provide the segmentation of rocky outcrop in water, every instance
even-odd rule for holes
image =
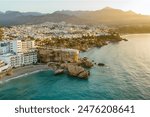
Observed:
[[[98,63],[98,66],[102,66],[102,67],[106,65],[103,63]]]
[[[89,58],[83,57],[85,58],[80,58],[79,63],[78,61],[79,65],[80,65],[86,68],[90,68],[94,66],[92,62],[89,60],[87,59]]]
[[[69,75],[74,76],[81,78],[88,78],[89,75],[89,71],[85,70],[83,67],[75,65],[68,65],[68,71]]]
[[[89,77],[90,73],[91,72],[87,70],[83,67],[79,65],[77,64],[79,63],[58,63],[52,62],[47,65],[54,70],[54,75],[57,75],[65,73],[66,74],[76,77],[84,79],[87,79]]]
[[[86,57],[82,58],[78,58],[79,55],[78,50],[68,49],[40,49],[39,51],[40,61],[48,64],[49,67],[54,70],[54,74],[56,75],[64,73],[70,74],[69,75],[81,78],[88,78],[88,77],[90,74],[88,70],[86,70],[86,68],[90,68],[93,67],[93,63],[87,58]]]
[[[123,39],[121,40],[128,41],[127,39]]]

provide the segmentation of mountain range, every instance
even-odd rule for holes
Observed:
[[[59,22],[64,21],[68,23],[79,24],[84,24],[95,25],[99,24],[114,25],[129,25],[146,24],[150,24],[150,16],[146,15],[138,14],[132,11],[124,11],[119,9],[109,8],[111,7],[107,7],[100,10],[92,11],[73,11],[67,10],[57,11],[53,13],[49,14],[44,14],[36,12],[24,12],[24,13],[16,11],[8,11],[4,13],[2,12],[0,12],[0,25],[3,26],[8,26],[24,24],[37,24],[47,22]]]

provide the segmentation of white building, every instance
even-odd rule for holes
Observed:
[[[10,51],[13,52],[17,53],[26,52],[31,49],[35,47],[35,45],[34,41],[28,40],[27,41],[23,40],[13,40],[11,41],[10,42]]]
[[[17,67],[21,66],[22,59],[20,58],[22,58],[20,54],[16,55],[11,53],[6,53],[8,54],[4,54],[0,56],[0,60],[2,60],[9,65],[13,67]]]
[[[9,41],[1,41],[0,44],[0,54],[4,54],[10,52],[19,53],[26,52],[31,49],[34,48],[35,48],[35,44],[34,41],[30,40],[25,41],[23,40],[13,40]]]
[[[22,55],[22,65],[26,65],[33,64],[37,63],[37,52],[33,51],[28,51],[30,52],[24,53]]]
[[[14,54],[10,53],[4,54],[0,56],[0,60],[2,60],[6,63],[12,67],[16,67],[28,65],[37,63],[37,52],[33,51],[25,53],[23,53]]]
[[[27,41],[21,40],[12,40],[10,41],[6,41],[0,42],[0,60],[2,60],[6,63],[12,67],[16,67],[32,64],[37,63],[37,54],[36,50],[33,50],[34,46],[35,48],[34,41],[28,40]]]
[[[22,52],[22,41],[20,40],[14,40],[10,41],[10,51],[13,52],[18,53]]]

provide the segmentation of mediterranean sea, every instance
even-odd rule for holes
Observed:
[[[79,54],[83,57],[87,57],[93,60],[97,63],[103,63],[107,65],[104,67],[94,66],[91,70],[91,74],[88,80],[83,80],[63,74],[64,75],[60,75],[54,76],[53,72],[49,70],[47,71],[43,71],[19,78],[7,81],[0,83],[0,99],[3,100],[122,100],[150,100],[150,34],[135,34],[131,35],[122,36],[129,41],[123,41],[116,43],[111,43],[101,48],[95,48],[91,49],[87,52]]]

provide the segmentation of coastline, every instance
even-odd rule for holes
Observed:
[[[39,64],[37,65],[32,65],[24,66],[12,69],[13,70],[13,74],[9,76],[5,76],[4,78],[0,79],[0,83],[5,82],[18,78],[32,74],[42,71],[47,70],[52,70],[54,69],[46,64]],[[99,47],[102,47],[108,44],[105,42],[106,43],[101,43],[101,46]],[[85,50],[88,51],[93,48],[95,48],[95,46],[91,47],[89,47],[89,48]],[[113,43],[114,40],[112,40],[108,43]],[[121,39],[116,41],[121,41],[124,39],[119,38]],[[105,40],[107,41],[109,40]]]
[[[128,36],[135,35],[133,36],[145,35],[150,35],[150,33],[141,33],[137,34],[139,33],[129,34],[131,33],[127,34],[121,35],[122,38],[127,38]],[[127,39],[127,40],[128,40],[129,39]]]
[[[52,69],[45,64],[41,64],[39,65],[32,65],[21,67],[20,67],[13,69],[13,74],[10,76],[5,76],[1,81],[0,79],[1,82],[5,82],[15,79],[28,75],[36,73],[42,71]]]
[[[130,33],[120,34],[121,38],[123,36],[136,35],[150,35],[150,31],[149,33]]]

